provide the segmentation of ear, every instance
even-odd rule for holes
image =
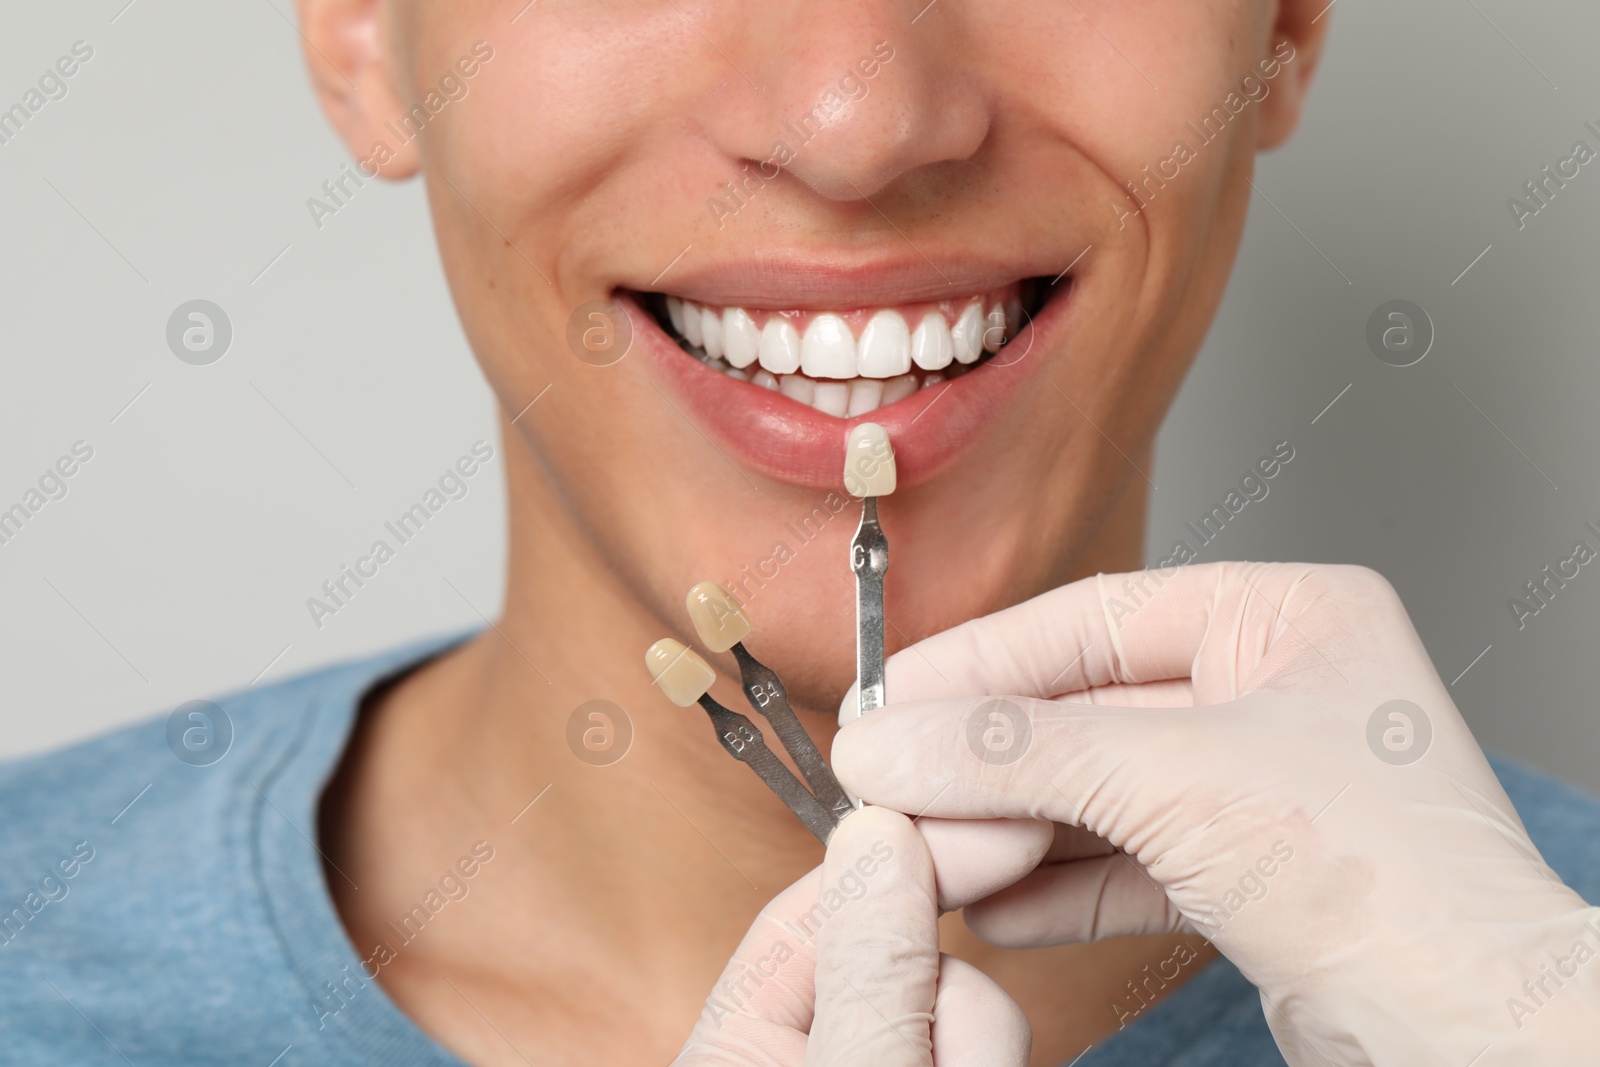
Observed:
[[[1258,133],[1258,148],[1264,150],[1277,147],[1287,140],[1297,126],[1314,72],[1321,55],[1332,4],[1327,0],[1278,0],[1271,38],[1257,68],[1264,78],[1275,64],[1279,74],[1269,80],[1273,91],[1262,100]]]
[[[387,17],[388,0],[297,0],[304,54],[315,92],[328,119],[365,172],[396,180],[414,176],[420,165],[415,138],[404,141],[384,124],[392,122],[398,131],[406,106],[395,86],[404,83]]]

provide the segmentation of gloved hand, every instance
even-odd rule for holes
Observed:
[[[919,827],[902,814],[878,807],[851,813],[833,833],[823,864],[780,894],[759,915],[715,987],[688,1042],[675,1061],[681,1067],[781,1065],[892,1067],[935,1064],[939,1067],[1027,1067],[1032,1033],[1020,1009],[998,986],[970,964],[939,954],[937,920],[941,906],[958,907],[997,888],[995,872],[1012,881],[1038,861],[1049,842],[1048,828],[1032,822],[976,826],[928,820]],[[936,887],[936,854],[947,858]]]
[[[844,727],[833,746],[833,767],[848,790],[872,803],[950,818],[1032,817],[1064,824],[1049,862],[966,913],[974,932],[999,945],[1026,947],[1193,928],[1211,939],[1260,990],[1266,1017],[1286,1058],[1294,1065],[1563,1065],[1600,1061],[1600,909],[1588,906],[1545,865],[1434,670],[1397,597],[1382,578],[1366,569],[1301,565],[1214,564],[1084,580],[930,638],[891,658],[885,679],[890,705]]]

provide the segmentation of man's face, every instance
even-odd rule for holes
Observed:
[[[357,159],[372,158],[376,142],[425,173],[446,273],[472,345],[504,408],[571,523],[667,629],[686,630],[682,596],[698,580],[718,580],[747,606],[754,650],[781,672],[799,702],[830,707],[853,679],[853,582],[847,553],[860,508],[841,491],[846,431],[863,419],[886,426],[896,450],[900,487],[881,509],[892,549],[886,599],[890,649],[1062,583],[1123,493],[1144,490],[1148,445],[1214,313],[1239,239],[1257,144],[1279,140],[1293,123],[1313,49],[1284,37],[1296,0],[990,1],[745,3],[726,0],[392,2],[378,26],[393,100],[366,91],[366,120],[342,125]],[[603,363],[622,318],[632,334],[625,357]]]

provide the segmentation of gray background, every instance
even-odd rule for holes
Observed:
[[[234,687],[261,683],[414,636],[475,624],[498,611],[504,551],[499,459],[320,630],[304,603],[479,438],[493,441],[492,401],[472,362],[443,285],[419,185],[368,185],[319,231],[304,205],[347,159],[309,96],[288,0],[101,0],[12,7],[0,43],[0,106],[10,106],[77,39],[96,55],[0,154],[4,217],[0,265],[0,507],[8,506],[80,438],[95,456],[0,555],[0,752],[34,752]],[[1330,14],[1333,36],[1303,128],[1288,148],[1263,158],[1241,261],[1217,323],[1159,444],[1149,551],[1154,560],[1280,439],[1298,451],[1263,502],[1250,504],[1201,557],[1360,562],[1380,569],[1398,586],[1441,673],[1454,695],[1484,743],[1600,791],[1600,718],[1593,713],[1600,565],[1590,566],[1519,633],[1505,602],[1570,548],[1600,511],[1595,483],[1600,161],[1592,164],[1519,233],[1505,202],[1581,138],[1600,151],[1600,63],[1600,7],[1586,0],[1523,4],[1508,0],[1340,0]],[[1377,361],[1363,338],[1370,313],[1389,299],[1411,299],[1432,316],[1438,339],[1422,363],[1400,370]],[[236,333],[227,357],[206,368],[182,364],[165,347],[168,314],[196,297],[225,307]]]

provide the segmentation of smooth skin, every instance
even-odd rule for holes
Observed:
[[[667,1062],[683,1045],[712,987],[764,904],[822,860],[820,847],[708,736],[703,720],[665,705],[638,664],[640,651],[665,632],[690,642],[683,591],[763,557],[821,494],[730,464],[664,397],[644,359],[598,369],[573,357],[564,336],[572,309],[621,287],[644,290],[688,243],[709,260],[752,263],[775,249],[823,260],[910,245],[948,270],[977,259],[1073,267],[1072,323],[1044,359],[1051,387],[1031,390],[936,476],[900,490],[882,510],[895,557],[888,579],[892,650],[1093,573],[1138,567],[1152,439],[1214,315],[1240,239],[1256,151],[1282,143],[1296,124],[1326,28],[1322,0],[1190,0],[973,3],[860,0],[799,3],[299,0],[308,67],[323,109],[358,161],[386,143],[383,177],[425,179],[443,263],[466,333],[500,403],[510,511],[508,592],[497,626],[374,698],[322,807],[322,848],[361,890],[329,885],[355,945],[365,947],[467,843],[487,835],[505,861],[378,977],[386,991],[433,1038],[474,1064]],[[751,651],[779,673],[824,748],[854,669],[848,521],[834,521],[750,601]],[[1030,1017],[1036,1065],[1066,1062],[1114,1028],[1126,980],[1175,951],[1172,935],[1025,952],[990,947],[946,916],[941,947],[992,975]],[[749,158],[765,158],[773,132],[882,39],[897,51],[866,97],[720,230],[705,202]],[[1294,56],[1250,105],[1138,213],[1121,184],[1171,156],[1175,139],[1286,46]],[[636,730],[628,757],[603,769],[574,760],[564,737],[568,714],[594,697],[622,705]],[[459,99],[403,146],[388,129],[480,40],[495,50]]]

